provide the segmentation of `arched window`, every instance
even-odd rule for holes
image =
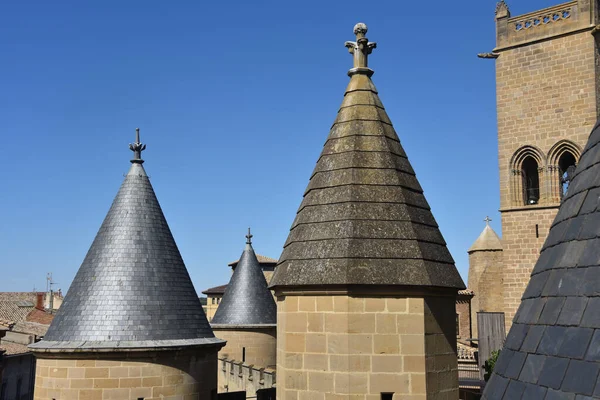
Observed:
[[[565,150],[560,157],[558,162],[560,179],[561,189],[560,194],[562,198],[566,194],[569,184],[572,179],[575,170],[576,162],[575,156],[569,152]]]
[[[522,173],[521,174],[523,181],[523,186],[524,205],[533,205],[538,203],[540,198],[540,189],[538,169],[538,164],[534,158],[528,155],[523,161],[521,168]]]
[[[572,180],[576,165],[581,154],[581,148],[576,144],[568,140],[561,140],[554,145],[550,150],[547,157],[548,163],[549,178],[548,183],[550,191],[550,201],[553,203],[559,203],[565,195],[570,182]]]

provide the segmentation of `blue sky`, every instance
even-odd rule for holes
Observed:
[[[147,169],[197,291],[228,282],[230,274],[226,264],[241,255],[247,226],[252,227],[256,252],[278,259],[309,178],[342,99],[352,61],[343,43],[354,38],[351,28],[360,20],[369,26],[368,38],[379,45],[370,58],[374,83],[413,166],[463,279],[467,279],[468,259],[466,251],[484,227],[483,217],[491,215],[493,228],[500,234],[494,70],[494,61],[477,59],[476,53],[491,51],[495,44],[494,1],[430,2],[360,1],[245,2],[151,1],[53,2],[41,1],[3,2],[0,6],[0,35],[2,46],[0,69],[0,273],[0,291],[24,291],[45,288],[45,274],[51,271],[62,289],[66,291],[86,253],[129,167],[128,143],[133,141],[135,128],[140,126]],[[508,3],[514,16],[555,4],[547,0]]]

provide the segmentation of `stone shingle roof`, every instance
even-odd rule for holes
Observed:
[[[130,146],[135,154],[131,168],[125,178],[102,225],[72,283],[70,288],[44,339],[30,347],[37,350],[88,349],[115,349],[156,348],[208,344],[223,345],[223,341],[214,337],[183,261],[139,156],[143,146],[139,141]]]
[[[277,321],[277,308],[272,295],[268,288],[267,283],[256,255],[249,239],[236,267],[218,308],[211,322],[212,326],[216,328],[223,325],[231,325],[235,326],[248,325],[252,326],[261,325],[275,325]]]
[[[600,180],[600,127],[598,123],[591,134],[565,198],[553,223],[529,282],[493,374],[485,389],[483,399],[581,399],[600,398]]]
[[[342,104],[308,184],[271,282],[271,288],[287,286],[356,285],[399,285],[461,289],[465,286],[456,268],[411,165],[380,99],[371,78],[373,71],[366,66],[366,53],[357,58],[358,52],[369,51],[375,46],[363,37],[347,44],[355,56],[355,68],[349,71],[350,79]],[[363,51],[356,43],[364,41]]]
[[[503,248],[501,240],[494,230],[491,227],[487,222],[485,228],[473,244],[468,250],[468,254],[477,251],[499,251],[503,250]]]

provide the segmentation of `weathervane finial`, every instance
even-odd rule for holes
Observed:
[[[251,230],[249,226],[248,230],[248,234],[246,236],[247,240],[246,244],[251,244],[252,242],[251,240],[253,236],[251,233]]]
[[[345,42],[345,46],[354,57],[353,68],[349,70],[348,75],[361,74],[365,74],[370,77],[375,72],[368,67],[368,56],[372,51],[377,46],[375,42],[369,42],[365,36],[368,30],[367,24],[361,23],[357,23],[354,27],[353,31],[356,36],[356,42],[349,41]]]
[[[141,164],[145,161],[141,159],[141,152],[146,149],[146,145],[141,143],[140,140],[140,129],[136,127],[136,139],[135,143],[131,144],[130,142],[129,147],[134,153],[134,157],[131,161],[130,159],[131,163],[137,163]]]

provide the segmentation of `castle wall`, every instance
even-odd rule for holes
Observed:
[[[551,156],[552,148],[565,139],[582,149],[597,118],[596,42],[591,33],[596,18],[594,2],[578,0],[512,18],[502,7],[496,17],[497,32],[496,69],[499,160],[500,189],[504,251],[504,300],[507,328],[510,326],[540,249],[560,203],[559,178],[556,162]],[[538,204],[525,206],[519,159],[529,154],[537,161],[540,186],[540,198]]]
[[[213,327],[213,331],[216,337],[228,342],[219,352],[219,358],[234,360],[239,362],[243,361],[243,350],[245,347],[245,362],[260,367],[275,367],[276,363],[276,358],[277,336],[276,327],[262,328],[251,328],[225,329],[217,327]]]
[[[200,399],[216,399],[217,385],[217,356],[215,348],[201,351],[190,349],[174,352],[170,351],[129,354],[125,353],[103,355],[98,353],[94,354],[70,353],[78,359],[59,358],[45,358],[44,354],[37,354],[34,400],[58,399],[63,400],[108,400],[166,398],[175,400]]]
[[[437,399],[458,399],[458,383],[456,350],[455,297],[421,298],[401,296],[377,297],[367,297],[340,295],[279,295],[278,299],[277,399],[380,399],[382,393],[394,393],[394,399],[412,400]]]
[[[219,393],[226,392],[246,391],[246,395],[251,398],[256,395],[257,390],[270,388],[276,385],[276,374],[274,369],[266,368],[261,368],[250,364],[219,358],[219,364],[218,377],[219,387],[218,389]]]

